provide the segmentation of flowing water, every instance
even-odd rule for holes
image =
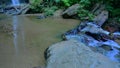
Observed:
[[[15,5],[20,5],[20,4],[19,0],[12,0],[12,5],[17,6]]]
[[[12,36],[5,33],[0,32],[0,68],[32,68],[36,66],[43,66],[45,65],[44,54],[45,49],[49,46],[57,42],[61,41],[61,34],[65,33],[68,30],[73,28],[79,24],[79,21],[77,20],[68,19],[54,18],[40,19],[38,19],[34,16],[14,16],[12,17],[7,17],[6,19],[0,20],[0,23],[9,23],[13,24],[13,32]]]
[[[109,35],[109,32],[105,30],[104,30],[95,24],[91,22],[87,22],[88,25],[89,23],[89,26],[84,23],[86,22],[82,23],[76,28],[72,29],[72,30],[67,32],[64,34],[67,40],[68,39],[72,39],[72,38],[84,43],[85,44],[88,46],[92,47],[92,49],[93,47],[95,51],[100,53],[106,56],[110,59],[116,62],[120,62],[120,47],[119,43],[114,40],[115,39],[106,38],[102,35],[99,33],[98,32],[98,31],[102,33],[107,36],[108,33]],[[115,32],[113,33],[114,37],[116,34],[116,36],[120,36],[120,32]],[[101,38],[104,37],[103,39]]]

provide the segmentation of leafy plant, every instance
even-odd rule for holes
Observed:
[[[74,4],[79,2],[81,0],[61,0],[61,2],[62,2],[64,6],[68,7]]]
[[[118,22],[120,22],[120,18],[119,17]]]
[[[67,0],[62,0],[62,2],[63,2],[65,6],[70,6],[70,3],[69,2],[71,1]]]
[[[59,8],[55,6],[51,7],[49,9],[49,7],[44,9],[44,11],[46,15],[46,16],[50,16],[54,14],[53,13]]]
[[[31,7],[30,5],[31,12],[38,13],[42,12],[42,10],[43,6],[41,4],[40,6],[41,0],[31,0]]]
[[[81,20],[90,19],[88,20],[93,20],[94,16],[91,12],[90,14],[90,11],[84,9],[80,9],[78,12],[78,16],[80,19]]]
[[[80,4],[78,12],[78,17],[82,20],[86,19],[93,20],[94,16],[87,8],[89,7],[91,3],[90,0],[80,0],[79,4]]]

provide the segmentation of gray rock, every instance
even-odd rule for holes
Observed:
[[[0,13],[3,13],[4,11],[4,10],[0,5]]]
[[[47,67],[45,68],[120,68],[120,63],[114,62],[110,60],[106,57],[101,54],[93,52],[89,47],[85,46],[82,42],[78,42],[78,41],[71,39],[73,40],[64,41],[53,45],[48,48],[47,55],[49,55],[49,57],[47,59]]]
[[[53,17],[56,18],[61,18],[62,16],[62,14],[63,10],[61,9],[57,10],[54,12],[54,13]]]
[[[79,8],[79,4],[74,4],[76,5],[73,5],[67,9],[62,13],[63,18],[68,18],[72,17],[76,15]]]
[[[105,11],[103,11],[98,15],[94,18],[94,22],[98,23],[96,24],[100,26],[101,26],[106,22],[108,18],[109,12],[104,10]]]
[[[91,22],[87,23],[87,26],[80,31],[83,32],[88,32],[97,34],[102,33],[108,35],[110,33],[107,31],[102,29],[102,28],[95,24]]]

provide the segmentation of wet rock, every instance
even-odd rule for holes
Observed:
[[[116,41],[120,46],[120,39],[115,39],[115,43]]]
[[[0,13],[3,13],[4,11],[3,7],[0,5]]]
[[[119,31],[119,29],[120,25],[119,25],[115,23],[108,23],[105,27],[106,30],[112,33]]]
[[[49,46],[44,52],[44,57],[46,61],[49,57],[50,56],[49,52],[51,51],[48,50]]]
[[[63,18],[74,18],[72,17],[76,16],[77,12],[79,8],[79,4],[74,4],[76,5],[73,5],[67,9],[62,13]]]
[[[101,47],[95,47],[97,51],[96,52],[101,54],[105,56],[106,56],[106,53],[109,52]],[[110,58],[109,57],[109,59],[110,59]]]
[[[120,32],[114,32],[113,34],[114,40],[118,40],[119,42],[120,38]]]
[[[106,39],[110,39],[108,35],[102,34],[99,33],[99,34],[92,33],[88,32],[84,33],[92,37],[96,40],[100,41],[104,41],[104,42],[108,40]]]
[[[93,52],[91,49],[81,42],[79,42],[75,40],[71,39],[71,40],[61,42],[53,45],[48,48],[49,52],[46,54],[50,55],[47,60],[47,67],[45,68],[120,68],[120,63],[114,62],[110,60],[101,54]]]
[[[88,26],[84,26],[86,27],[82,29],[81,32],[88,32],[98,34],[100,33],[108,35],[109,33],[109,32],[104,30],[100,27],[92,22],[88,22],[87,25]]]
[[[115,56],[120,62],[120,53]]]
[[[112,46],[110,47],[116,48],[120,48],[119,44],[112,40],[108,40],[108,41],[102,43],[105,45]]]
[[[97,52],[98,52],[98,48],[96,47],[88,46],[92,51]]]
[[[112,47],[107,45],[102,45],[101,47],[106,50],[108,51],[112,50]]]
[[[78,40],[78,41],[83,43],[93,48],[91,48],[91,49],[96,52],[100,53],[106,56],[110,59],[117,62],[120,62],[120,60],[119,60],[116,58],[114,57],[119,53],[120,49],[120,43],[119,45],[120,41],[119,42],[120,38],[120,32],[116,32],[112,33],[102,29],[100,26],[93,22],[89,22],[85,23],[85,21],[83,26],[82,27],[82,23],[76,28],[73,29],[69,31],[64,34],[64,38],[68,40],[70,39],[74,39]]]

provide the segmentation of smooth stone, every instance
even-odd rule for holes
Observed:
[[[46,68],[120,68],[120,63],[116,62],[114,62],[110,60],[106,57],[99,53],[96,53],[91,50],[91,49],[81,42],[79,42],[73,39],[70,40],[61,42],[53,45],[49,47],[47,51],[46,50],[48,57],[47,56],[47,61],[46,65],[47,64]]]

